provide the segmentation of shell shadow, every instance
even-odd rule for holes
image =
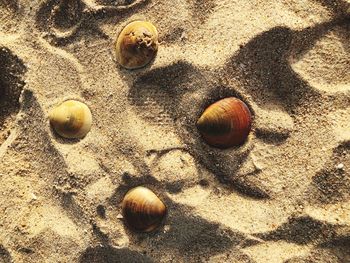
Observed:
[[[350,7],[350,3],[345,0],[316,0],[316,2],[318,2],[322,5],[324,6],[333,13],[335,17],[340,17],[344,16],[345,13],[346,15],[346,9]]]
[[[162,235],[157,243],[157,247],[163,247],[165,251],[168,250],[172,251],[175,250],[181,255],[182,255],[185,262],[193,257],[199,261],[203,261],[211,256],[223,253],[230,250],[234,250],[238,259],[243,253],[239,251],[239,245],[247,241],[247,237],[242,233],[223,227],[217,223],[210,222],[200,217],[192,215],[191,216],[186,216],[186,207],[177,205],[177,208],[172,208],[173,214],[169,215],[168,221],[171,227],[169,231]],[[187,213],[190,215],[191,212]]]
[[[30,155],[32,151],[39,150],[35,157],[36,160],[38,160],[38,165],[40,165],[40,170],[38,167],[37,171],[41,171],[47,174],[51,174],[47,170],[53,169],[53,171],[57,170],[57,167],[61,167],[62,171],[65,171],[67,168],[63,157],[55,148],[51,143],[51,139],[48,133],[47,124],[45,121],[45,115],[40,105],[32,91],[28,90],[24,90],[22,94],[21,101],[21,110],[24,114],[24,116],[19,122],[19,126],[22,127],[19,132],[18,138],[20,139],[24,138],[23,141],[25,141],[23,149],[24,153]],[[47,154],[49,151],[51,158],[47,158]],[[31,149],[26,148],[30,145]],[[41,140],[37,140],[38,137]],[[42,165],[44,163],[47,165]]]
[[[25,85],[23,78],[26,71],[26,69],[22,61],[8,49],[4,47],[0,47],[0,112],[0,144],[5,140],[7,136],[11,129],[11,123],[13,122],[15,115],[19,112],[20,108],[20,104],[19,99],[22,91]]]
[[[161,233],[156,233],[156,238],[152,241],[152,245],[159,248],[163,251],[177,251],[179,255],[183,255],[183,259],[189,258],[193,256],[196,258],[203,256],[203,258],[224,252],[238,246],[248,239],[244,234],[222,226],[218,223],[209,221],[193,213],[192,208],[175,203],[168,199],[165,202],[169,210],[168,216],[166,222],[170,229]],[[139,236],[134,236],[134,243],[142,242],[145,237],[143,234]]]
[[[288,221],[277,228],[276,230],[265,233],[260,233],[253,235],[266,241],[280,241],[282,240],[302,245],[305,245],[311,243],[320,242],[320,240],[330,239],[335,235],[334,226],[314,219],[308,216],[304,216],[300,217],[291,217]]]
[[[337,168],[337,165],[342,164],[346,167],[350,167],[350,142],[345,142],[334,149],[331,159],[325,166],[321,171],[317,172],[315,176],[312,178],[312,182],[309,187],[305,195],[310,197],[309,199],[311,203],[316,203],[329,204],[346,201],[350,196],[349,190],[350,188],[350,174],[349,169]]]
[[[326,250],[322,249],[315,249],[311,250],[310,254],[306,256],[294,257],[287,260],[282,263],[315,263],[313,262],[322,263],[331,263],[329,262],[336,263],[346,263],[349,261],[343,261],[330,252]]]
[[[28,90],[24,90],[22,97],[21,110],[24,114],[24,118],[19,121],[19,126],[22,127],[19,131],[18,139],[23,141],[23,147],[21,150],[21,154],[30,156],[34,152],[38,153],[33,158],[32,169],[44,180],[48,182],[48,190],[52,192],[65,210],[75,218],[80,219],[84,218],[85,213],[76,203],[72,197],[74,191],[78,184],[78,180],[73,175],[68,172],[68,168],[64,158],[61,152],[55,148],[48,132],[48,123],[45,122],[45,115],[41,107],[34,94]],[[47,158],[49,153],[50,158]]]
[[[304,262],[313,262],[314,259],[323,260],[318,262],[335,262],[346,263],[350,257],[350,252],[349,247],[350,243],[349,228],[347,225],[336,224],[332,224],[314,219],[308,216],[302,216],[300,217],[291,217],[288,221],[277,228],[276,230],[265,233],[263,233],[253,235],[265,241],[270,241],[279,242],[282,240],[300,245],[312,245],[316,248],[311,251],[309,256],[301,258],[300,257],[291,259],[285,262],[291,263]]]
[[[49,122],[47,125],[49,125],[50,129],[50,133],[52,137],[57,143],[71,145],[76,144],[82,141],[85,137],[80,139],[76,138],[69,138],[71,139],[65,138],[63,137],[57,134],[57,133],[52,126],[51,126]]]
[[[288,260],[283,263],[308,263],[313,262],[324,263],[332,262],[337,263],[348,263],[350,260],[350,249],[349,251],[350,243],[350,235],[345,235],[347,236],[342,236],[334,238],[319,245],[312,249],[309,255],[302,257],[295,257]]]
[[[319,248],[327,249],[329,250],[340,259],[343,260],[340,262],[349,262],[350,260],[350,248],[349,250],[350,244],[350,234],[346,236],[336,237],[338,238],[336,238],[326,242],[319,245]]]
[[[263,106],[267,102],[281,102],[289,113],[293,113],[294,109],[300,106],[320,102],[321,94],[313,88],[305,81],[291,68],[290,59],[299,59],[309,50],[314,46],[315,42],[336,26],[347,24],[348,17],[342,17],[331,21],[322,23],[315,26],[298,31],[292,30],[286,27],[276,27],[257,36],[241,47],[239,51],[230,58],[226,64],[225,71],[227,70],[228,76],[232,75],[236,75],[243,79],[244,89],[248,91],[256,100],[259,105]]]
[[[108,246],[99,246],[97,247],[91,247],[87,248],[81,256],[79,260],[80,263],[122,263],[126,262],[135,263],[151,263],[156,261],[143,254],[136,251],[131,250],[127,248],[115,248]]]

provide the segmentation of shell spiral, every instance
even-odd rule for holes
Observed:
[[[197,122],[197,127],[203,138],[208,144],[214,147],[225,149],[230,147],[242,145],[246,140],[251,129],[251,120],[252,122],[251,114],[247,105],[242,101],[234,97],[230,97],[218,101],[208,107],[203,113]]]
[[[68,100],[56,107],[49,113],[49,117],[50,123],[54,130],[61,136],[65,138],[83,138],[90,131],[92,122],[92,115],[90,110],[87,105],[81,102],[74,100]]]
[[[121,32],[118,37],[116,45],[116,51],[117,61],[124,67],[128,69],[135,69],[140,68],[145,66],[153,60],[157,52],[158,48],[158,33],[156,27],[152,23],[145,21],[135,21],[128,24]]]
[[[144,232],[149,232],[154,230],[160,226],[162,222],[166,215],[167,210],[164,204],[152,191],[147,188],[139,186],[130,190],[125,196],[123,200],[122,205],[123,216],[128,226],[137,231]]]

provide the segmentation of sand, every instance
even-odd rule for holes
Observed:
[[[340,0],[201,0],[166,1],[144,0],[119,1],[107,0],[0,0],[0,262],[250,262],[263,263],[350,262],[350,1]],[[206,107],[215,101],[233,95],[246,102],[253,114],[253,128],[244,146],[223,150],[212,148],[203,141],[195,126],[195,122]],[[127,23],[139,19],[149,20],[158,28],[160,39],[159,51],[154,61],[145,68],[132,71],[121,68],[116,61],[114,47],[118,34]],[[121,213],[121,201],[127,191],[139,184],[152,189],[166,204],[169,212],[163,224],[157,231],[147,234],[134,232],[126,226]],[[78,99],[90,107],[93,117],[92,129],[85,138],[78,140],[62,139],[49,126],[48,111],[66,99]]]

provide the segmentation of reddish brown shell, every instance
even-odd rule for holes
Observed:
[[[145,232],[149,232],[154,230],[160,226],[162,222],[166,215],[167,210],[164,204],[152,191],[144,187],[140,186],[130,190],[125,196],[123,200],[122,205],[123,216],[128,226],[137,231]]]
[[[227,148],[242,145],[246,140],[251,129],[251,114],[246,104],[242,101],[234,97],[230,97],[218,101],[208,107],[203,113],[197,122],[197,127],[205,141],[211,146],[219,148]]]

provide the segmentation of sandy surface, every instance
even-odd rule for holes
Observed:
[[[0,262],[250,262],[263,263],[350,262],[350,1],[342,0],[182,0],[165,1],[147,0],[0,0]],[[212,148],[205,144],[195,128],[195,122],[206,107],[217,100],[230,96],[238,97],[245,101],[253,113],[253,129],[246,144],[241,147],[224,150]],[[160,39],[158,55],[151,65],[136,71],[124,70],[117,64],[113,47],[119,33],[126,24],[137,19],[151,20],[158,28]],[[126,227],[121,216],[121,200],[128,190],[139,184],[154,190],[168,208],[167,218],[159,230],[149,234],[134,233]],[[82,140],[65,140],[56,135],[49,125],[48,112],[56,105],[67,99],[77,99],[86,103],[93,113],[92,131]]]

